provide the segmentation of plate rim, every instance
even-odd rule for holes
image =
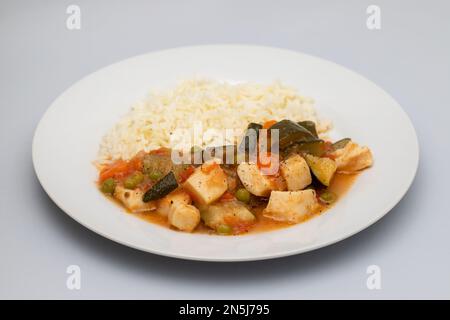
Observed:
[[[181,46],[151,51],[126,58],[101,67],[79,79],[63,90],[51,103],[42,115],[38,123],[35,128],[32,141],[32,156],[33,168],[40,184],[49,198],[54,202],[59,209],[78,223],[89,230],[94,232],[103,237],[125,246],[145,252],[167,257],[186,260],[213,262],[238,262],[267,260],[291,256],[315,250],[332,245],[351,237],[356,234],[372,226],[392,210],[404,197],[411,187],[417,174],[420,160],[420,146],[416,130],[408,114],[391,94],[371,80],[347,67],[339,64],[327,59],[299,51],[272,46],[265,46],[259,45],[226,43],[222,44],[214,44]],[[178,254],[137,245],[128,241],[106,234],[94,226],[88,225],[79,219],[67,209],[49,192],[39,171],[37,163],[37,143],[40,131],[46,119],[51,111],[57,107],[56,103],[66,92],[71,90],[76,85],[84,80],[118,64],[131,60],[155,54],[163,54],[170,51],[208,48],[212,47],[223,47],[241,49],[248,48],[262,50],[276,50],[283,52],[315,59],[322,62],[330,63],[366,81],[386,94],[390,99],[396,103],[398,111],[400,111],[407,121],[406,122],[410,128],[414,138],[414,158],[411,162],[411,171],[408,175],[409,180],[404,182],[405,187],[401,192],[386,205],[382,212],[362,226],[340,236],[326,241],[304,246],[296,249],[281,250],[277,253],[250,255],[246,257],[238,257],[234,258],[226,257],[214,257],[210,258],[187,254]]]

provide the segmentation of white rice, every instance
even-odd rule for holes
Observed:
[[[148,151],[162,147],[173,147],[180,148],[179,142],[175,146],[174,137],[180,134],[179,129],[188,129],[199,124],[203,126],[201,130],[192,134],[195,142],[204,134],[207,129],[215,129],[217,134],[213,131],[199,143],[195,144],[203,146],[214,145],[217,141],[218,135],[226,129],[235,129],[242,133],[250,122],[262,123],[269,120],[276,120],[289,119],[295,121],[310,120],[316,122],[318,131],[323,133],[328,129],[329,123],[319,120],[313,107],[314,101],[310,98],[300,96],[297,91],[278,82],[267,85],[248,83],[233,84],[206,79],[192,79],[180,82],[174,89],[161,92],[152,92],[148,98],[133,105],[130,111],[104,136],[100,145],[98,159],[99,163],[104,163],[119,159],[129,159],[142,150]],[[181,149],[189,149],[194,143],[182,142]]]

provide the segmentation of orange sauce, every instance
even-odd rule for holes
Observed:
[[[263,206],[250,209],[256,216],[256,223],[252,225],[248,233],[242,235],[270,231],[284,228],[294,225],[289,223],[276,221],[262,215]],[[357,176],[357,174],[336,174],[331,183],[328,189],[333,192],[338,196],[338,201],[351,187]],[[176,229],[171,227],[166,217],[165,217],[154,212],[138,213],[128,213],[148,222],[172,229],[172,230],[176,231]],[[333,207],[321,204],[317,211],[308,216],[303,222],[308,220],[323,213],[331,207]],[[214,234],[215,232],[201,223],[199,225],[193,233],[208,234]]]
[[[329,190],[333,192],[338,195],[339,198],[343,196],[349,190],[356,179],[358,175],[357,173],[355,174],[347,174],[337,173],[333,179],[332,182],[329,187]]]
[[[265,232],[279,229],[288,227],[294,225],[286,222],[281,222],[273,220],[262,215],[262,208],[259,208],[253,212],[257,216],[257,221],[252,227],[249,233],[254,233]],[[331,183],[328,189],[333,192],[338,196],[338,200],[350,189],[356,178],[358,174],[336,174]],[[328,205],[320,204],[318,210],[307,217],[300,223],[302,223],[310,219],[323,213],[332,207],[332,205]]]

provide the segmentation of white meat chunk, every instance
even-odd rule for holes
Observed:
[[[248,191],[254,195],[266,197],[269,196],[271,191],[276,190],[286,190],[286,183],[282,177],[278,177],[263,175],[256,164],[244,162],[238,165],[237,171],[239,178],[244,186]]]
[[[255,221],[255,216],[242,204],[237,201],[228,201],[224,202],[218,202],[207,207],[203,209],[201,215],[203,220],[205,224],[215,230],[221,226],[226,225],[232,228],[235,227],[245,225],[252,225]]]
[[[122,202],[125,207],[132,212],[142,212],[154,210],[156,209],[156,202],[154,201],[146,202],[148,203],[143,202],[143,197],[144,193],[142,190],[138,189],[133,190],[127,189],[122,186],[118,186],[115,188],[114,197]]]
[[[205,205],[209,204],[220,198],[227,189],[228,187],[226,175],[216,160],[214,159],[206,162],[201,166],[196,168],[193,174],[188,178],[184,184],[184,189],[192,196],[194,200],[200,204]]]
[[[297,191],[303,189],[312,183],[312,179],[309,167],[305,159],[299,155],[296,154],[281,162],[280,167],[281,174],[286,182],[288,191]]]
[[[318,203],[315,191],[310,189],[306,190],[298,191],[287,191],[283,192],[277,191],[272,191],[267,207],[263,210],[263,215],[274,220],[292,223],[298,223],[305,220],[310,215],[315,213],[318,207]]]
[[[177,189],[175,190],[164,197],[158,200],[157,201],[157,210],[158,214],[159,214],[166,217],[168,216],[171,209],[172,208],[180,204],[191,204],[191,198],[187,192],[182,189]]]
[[[196,228],[200,221],[200,213],[198,209],[194,206],[189,204],[181,203],[171,208],[168,215],[168,220],[171,225],[182,231],[191,232]]]
[[[355,143],[350,140],[345,147],[337,150],[332,154],[334,156],[337,167],[337,172],[350,173],[356,172],[371,166],[373,163],[372,153],[368,147],[362,147]]]

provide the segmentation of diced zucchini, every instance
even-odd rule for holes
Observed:
[[[320,182],[325,186],[329,186],[332,179],[336,171],[337,167],[336,162],[329,158],[321,158],[310,155],[305,156],[306,161],[310,168],[313,173]]]

